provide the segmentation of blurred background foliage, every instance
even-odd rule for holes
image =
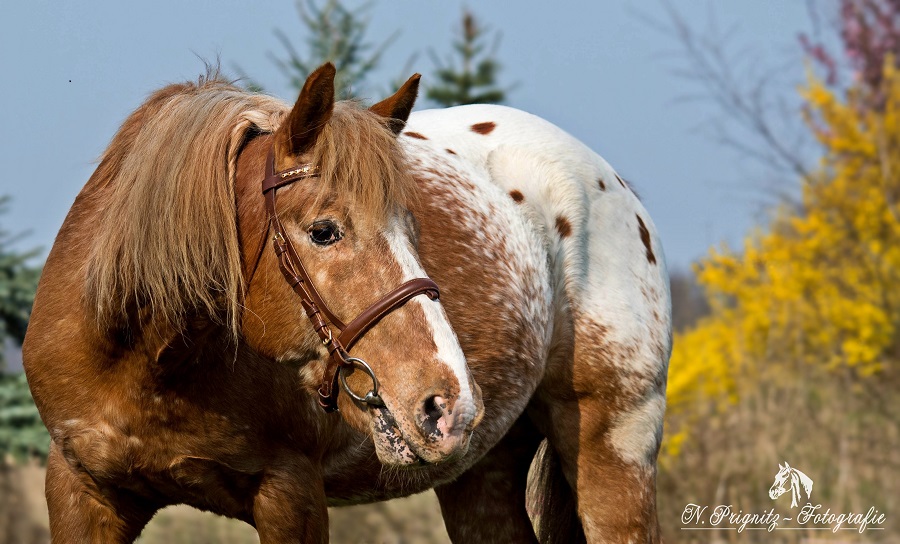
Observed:
[[[837,32],[832,48],[801,35],[800,43],[808,55],[806,65],[795,67],[807,80],[800,90],[804,106],[794,116],[818,151],[818,161],[807,166],[799,153],[785,163],[804,166],[794,171],[800,187],[796,198],[786,198],[769,212],[769,221],[747,235],[742,248],[714,247],[694,267],[695,278],[704,295],[706,315],[676,333],[669,374],[666,430],[661,457],[660,501],[663,518],[675,519],[687,498],[702,498],[712,504],[738,504],[746,511],[765,511],[772,503],[759,489],[762,481],[770,483],[782,458],[802,466],[816,481],[815,501],[839,512],[867,510],[871,506],[892,514],[900,512],[900,396],[896,395],[900,381],[900,165],[900,3],[896,0],[838,1],[836,13],[826,13]],[[772,125],[760,125],[758,133],[763,146],[778,145],[764,134]],[[890,541],[899,537],[896,526],[880,536]],[[715,72],[708,74],[713,83],[723,81]],[[794,151],[789,147],[780,147],[786,157]]]
[[[22,251],[14,249],[14,243],[23,235],[10,233],[4,229],[0,222],[0,347],[12,342],[20,346],[24,337],[40,273],[40,267],[31,264],[38,254],[38,250]],[[0,196],[0,218],[8,209],[11,200],[6,196]],[[4,350],[0,350],[0,371],[5,367]]]
[[[766,163],[783,185],[779,200],[739,248],[716,246],[689,271],[672,271],[673,314],[676,332],[669,374],[666,430],[660,458],[659,507],[664,533],[671,542],[684,540],[677,527],[686,502],[739,505],[745,511],[765,511],[773,506],[765,492],[781,461],[790,461],[816,480],[815,499],[837,511],[862,511],[873,505],[891,517],[900,515],[900,333],[900,0],[839,0],[833,3],[810,3],[810,16],[828,22],[824,37],[797,37],[807,62],[786,67],[806,82],[801,87],[802,107],[784,114],[781,88],[735,76],[734,63],[725,52],[728,37],[711,35],[682,20],[670,4],[665,25],[677,40],[690,77],[721,110],[726,129],[715,134],[723,146]],[[41,508],[40,464],[50,441],[38,418],[22,374],[0,376],[0,480],[0,542],[46,542],[46,514],[31,516],[14,514]],[[396,34],[375,45],[367,38],[367,9],[349,11],[337,0],[302,0],[297,4],[307,42],[296,47],[284,33],[276,32],[286,51],[271,58],[298,89],[310,70],[328,59],[338,64],[340,95],[350,98],[370,89],[369,74]],[[457,37],[444,57],[429,49],[434,72],[423,96],[434,105],[449,106],[474,102],[504,102],[511,87],[502,83],[498,36],[469,12],[464,12]],[[332,541],[400,541],[399,532],[415,532],[417,542],[444,542],[447,538],[432,494],[380,505],[332,511]],[[0,232],[0,341],[21,344],[40,268],[32,264],[36,252],[13,252],[9,233]],[[175,542],[175,535],[192,535],[186,541],[253,542],[254,531],[185,509],[165,510],[145,531],[143,542]],[[895,523],[876,539],[900,539]],[[746,131],[739,139],[727,130],[730,125]],[[810,536],[793,530],[788,538],[799,541]],[[758,536],[744,533],[741,540],[754,541]],[[247,75],[250,88],[262,87]]]
[[[0,222],[0,462],[8,456],[21,462],[31,457],[43,458],[49,445],[49,436],[41,421],[31,396],[24,374],[4,374],[6,364],[5,357],[6,347],[22,345],[40,273],[40,267],[32,264],[38,254],[38,250],[22,251],[14,249],[14,243],[22,234],[13,234],[3,229]],[[0,220],[10,204],[8,197],[0,196]]]
[[[0,452],[5,457],[11,458],[20,463],[35,458],[45,460],[48,452],[50,438],[41,420],[37,409],[31,396],[24,373],[8,374],[0,373]]]

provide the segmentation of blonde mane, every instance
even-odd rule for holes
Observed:
[[[95,310],[98,324],[105,329],[124,328],[138,315],[164,319],[180,330],[189,315],[201,315],[225,326],[237,337],[244,290],[241,249],[237,229],[235,180],[238,156],[246,140],[253,134],[274,132],[289,113],[289,106],[274,98],[242,90],[213,76],[192,83],[172,85],[156,92],[126,120],[104,153],[92,182],[105,202],[90,252],[85,295],[88,304]],[[396,205],[405,205],[414,188],[395,139],[378,116],[352,103],[339,103],[312,152],[322,171],[317,203],[336,194],[351,204],[355,218],[383,218]]]

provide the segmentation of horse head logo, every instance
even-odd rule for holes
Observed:
[[[769,495],[772,500],[776,499],[786,492],[785,484],[790,480],[790,487],[792,499],[791,508],[798,507],[798,501],[801,497],[801,487],[805,491],[807,499],[810,497],[813,485],[813,481],[806,475],[800,471],[790,467],[786,461],[783,466],[779,463],[779,470],[775,477],[775,480],[769,490]]]

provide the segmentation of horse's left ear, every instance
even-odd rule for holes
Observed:
[[[420,78],[420,74],[416,73],[406,81],[396,93],[390,97],[370,107],[370,110],[388,120],[389,126],[394,133],[398,134],[402,131],[411,112],[414,106],[418,91]]]

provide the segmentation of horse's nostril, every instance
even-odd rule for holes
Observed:
[[[438,429],[438,423],[444,415],[444,409],[446,406],[446,401],[440,396],[435,395],[430,397],[425,400],[423,408],[424,417],[422,423],[422,427],[426,434],[434,434]]]

